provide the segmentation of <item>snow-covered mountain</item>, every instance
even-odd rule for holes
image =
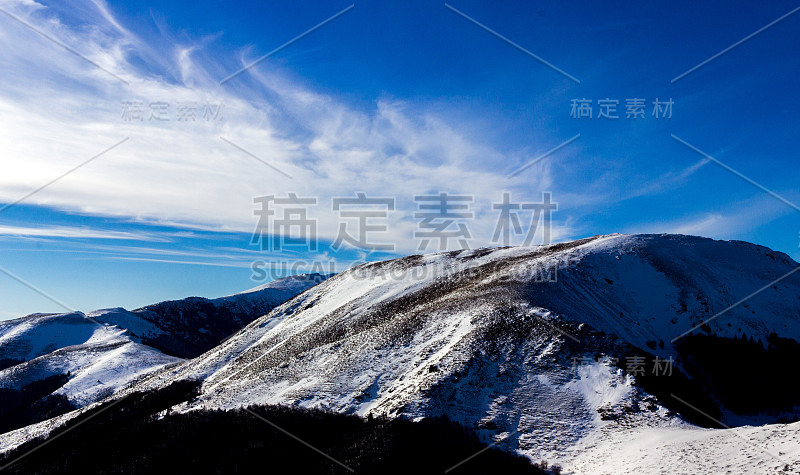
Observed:
[[[560,463],[579,473],[594,473],[594,459],[603,473],[640,470],[648,453],[658,454],[666,472],[712,472],[725,469],[725,462],[712,453],[720,450],[742,454],[729,469],[768,467],[800,471],[800,454],[775,438],[797,439],[800,426],[775,423],[796,414],[800,401],[789,377],[769,383],[770,369],[735,359],[744,353],[791,370],[785,356],[795,354],[800,337],[800,271],[800,265],[783,254],[753,244],[674,235],[608,235],[545,247],[485,249],[417,256],[361,265],[335,276],[279,306],[200,357],[152,373],[115,397],[134,391],[162,388],[176,380],[201,379],[201,396],[174,409],[189,410],[200,407],[229,408],[253,404],[289,404],[364,415],[417,418],[445,416],[477,429],[486,441],[503,448]],[[743,395],[753,383],[780,386],[760,392],[789,394],[788,400],[764,398],[743,403],[722,373],[706,371],[715,354],[734,367]],[[46,433],[66,417],[1,436],[0,447],[7,449],[36,434]],[[754,432],[745,427],[707,430],[696,425],[714,426],[714,418],[735,426],[752,420],[765,425]],[[692,455],[671,459],[658,447],[663,442]],[[674,373],[654,374],[655,359],[672,361]],[[770,441],[765,450],[777,450],[776,457],[751,455],[761,450],[758,440]],[[639,357],[646,364],[640,372],[629,365]],[[742,444],[742,437],[752,437],[755,442]],[[616,458],[601,451],[616,450]]]
[[[11,366],[0,371],[0,388],[20,390],[32,382],[54,376],[69,374],[69,381],[57,390],[55,394],[64,394],[76,407],[99,400],[111,394],[134,379],[154,370],[183,360],[168,355],[133,340],[125,329],[112,325],[100,325],[80,313],[51,315],[34,315],[11,321],[0,323],[0,357]]]
[[[131,311],[119,308],[96,311],[87,315],[95,320],[125,328],[137,340],[170,355],[185,358],[192,358],[209,350],[253,320],[264,315],[280,304],[331,276],[313,273],[282,278],[234,295],[213,299],[194,297],[173,301],[162,302]]]
[[[786,256],[752,244],[673,235],[616,235],[591,238],[544,248],[489,249],[410,257],[355,267],[290,300],[248,326],[220,346],[187,363],[155,373],[137,388],[160,387],[176,379],[203,379],[202,396],[184,407],[235,407],[247,404],[291,404],[351,413],[419,418],[444,415],[479,429],[486,439],[537,458],[569,459],[570,450],[598,437],[606,427],[692,428],[675,410],[696,421],[705,417],[669,398],[670,390],[687,398],[704,396],[706,382],[694,377],[690,355],[675,338],[722,311],[726,312],[693,332],[720,337],[746,336],[766,341],[774,333],[790,341],[800,341],[800,275],[789,275],[740,306],[727,307],[800,266]],[[657,384],[638,384],[652,378],[627,374],[622,361],[640,355],[674,359],[675,375],[664,392]],[[695,408],[717,403],[721,415],[734,415],[722,400],[688,400]]]
[[[121,308],[100,310],[84,314],[80,312],[61,314],[36,314],[10,321],[0,322],[0,390],[21,390],[33,382],[60,376],[65,378],[52,394],[65,396],[72,405],[78,407],[103,399],[146,374],[212,348],[229,335],[275,307],[328,277],[318,274],[306,274],[278,280],[239,294],[211,300],[196,297],[160,303],[129,312]]]

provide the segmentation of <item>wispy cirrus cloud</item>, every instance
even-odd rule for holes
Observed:
[[[398,197],[397,211],[389,214],[390,228],[400,253],[416,251],[413,195],[443,191],[474,194],[476,218],[471,225],[476,245],[485,245],[495,226],[496,215],[490,208],[508,190],[516,201],[539,201],[542,191],[550,191],[561,204],[554,221],[553,238],[559,240],[592,234],[598,225],[592,216],[624,201],[664,194],[689,182],[708,162],[694,158],[673,167],[651,167],[631,157],[614,162],[604,155],[610,150],[623,156],[648,143],[643,138],[618,145],[611,137],[597,153],[584,137],[509,180],[506,175],[572,136],[576,131],[543,126],[526,137],[524,146],[509,145],[487,133],[476,133],[474,121],[455,105],[398,99],[387,95],[359,105],[318,88],[267,60],[221,87],[219,80],[259,56],[247,46],[229,57],[213,57],[208,52],[224,31],[193,40],[171,31],[168,23],[152,13],[158,37],[143,37],[126,26],[102,0],[77,2],[68,8],[57,4],[44,5],[30,0],[4,0],[0,5],[43,33],[77,50],[90,63],[14,21],[0,16],[4,80],[0,85],[0,147],[3,151],[4,174],[0,175],[0,202],[12,202],[127,136],[124,144],[31,197],[29,203],[80,213],[188,229],[245,233],[255,227],[253,196],[292,193],[319,198],[315,214],[321,239],[333,240],[338,230],[339,217],[329,209],[331,198],[359,193]],[[194,120],[177,120],[178,104],[223,105],[222,120],[205,120],[201,110]],[[733,235],[753,223],[725,220],[731,225],[717,226],[703,212],[696,212],[697,226],[686,228],[676,224],[668,229],[725,230]],[[170,121],[153,120],[149,106],[160,102],[170,106]],[[125,103],[138,100],[145,109],[140,119],[125,118]],[[648,229],[646,223],[629,229]],[[553,101],[542,91],[542,101]]]
[[[149,232],[136,232],[101,230],[87,227],[55,226],[27,227],[23,226],[0,225],[0,237],[6,236],[29,237],[75,238],[84,239],[104,239],[159,242],[169,242],[168,238]]]
[[[71,13],[27,1],[3,1],[3,7],[59,41],[74,46],[80,53],[126,81],[127,85],[10,20],[0,37],[0,45],[9,53],[7,68],[17,72],[0,85],[0,139],[6,170],[0,178],[0,200],[9,203],[126,136],[131,140],[31,197],[28,202],[89,214],[132,218],[146,222],[179,223],[192,228],[246,232],[254,229],[253,196],[291,192],[319,198],[319,234],[322,239],[333,239],[338,229],[338,217],[330,212],[330,198],[362,191],[369,195],[398,197],[398,212],[389,216],[399,250],[413,250],[413,194],[443,191],[473,194],[485,209],[505,190],[515,191],[515,199],[539,199],[541,191],[557,187],[547,160],[509,181],[507,173],[560,141],[542,134],[540,150],[502,150],[494,144],[474,140],[455,115],[443,116],[400,100],[380,99],[364,110],[351,107],[334,97],[311,90],[265,62],[229,87],[218,85],[220,65],[205,62],[201,53],[205,39],[195,44],[170,43],[165,36],[156,56],[153,45],[123,27],[103,1],[84,2],[79,9],[96,23],[90,28],[73,28],[59,18]],[[164,102],[172,108],[187,103],[224,105],[223,120],[152,120],[147,110],[139,121],[122,117],[125,101]],[[495,217],[490,213],[477,213],[473,234],[491,237]],[[252,159],[254,155],[295,179],[291,179]],[[557,225],[554,234],[566,237],[573,231]],[[576,152],[567,148],[562,153],[568,155]]]
[[[13,319],[22,317],[25,315],[18,312],[12,312],[8,311],[0,310],[0,320]]]
[[[671,233],[703,236],[724,239],[736,234],[751,232],[763,225],[781,217],[793,213],[792,209],[773,199],[769,196],[758,196],[747,200],[704,212],[697,212],[684,217],[665,220],[645,222],[637,225],[630,226],[624,231],[631,233]]]

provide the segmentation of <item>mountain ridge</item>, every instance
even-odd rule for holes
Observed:
[[[697,408],[719,411],[718,419],[731,421],[738,409],[722,390],[695,370],[692,359],[701,355],[683,342],[682,332],[697,327],[691,335],[720,341],[739,340],[744,335],[764,341],[777,334],[791,345],[800,341],[800,274],[793,274],[799,265],[785,255],[757,245],[680,235],[616,235],[599,236],[547,247],[480,249],[411,256],[354,267],[281,304],[200,357],[153,372],[112,399],[134,392],[161,388],[180,380],[200,380],[200,395],[172,408],[179,413],[199,409],[232,409],[253,404],[289,405],[351,414],[418,419],[444,416],[477,430],[484,442],[532,457],[587,468],[587,453],[600,446],[615,446],[632,432],[674,433],[705,441]],[[673,359],[675,371],[665,381],[629,370],[624,361],[632,357]],[[0,437],[0,447],[12,447],[33,433],[47,432],[47,423]],[[766,434],[777,420],[777,415],[765,411],[755,413]],[[741,378],[757,380],[758,368],[742,368]],[[725,441],[745,429],[722,429]],[[635,453],[629,453],[622,467],[635,467]],[[743,304],[733,305],[759,288],[763,290]]]
[[[291,297],[329,277],[319,274],[304,274],[265,284],[249,291],[216,299],[192,298],[162,302],[131,311],[122,308],[104,309],[86,313],[36,314],[0,323],[0,393],[10,400],[19,399],[21,393],[39,382],[61,378],[59,385],[46,397],[61,398],[61,410],[79,408],[107,397],[136,380],[158,369],[179,363],[186,358],[210,349],[248,323]],[[42,396],[37,393],[36,400],[24,404],[36,404]]]
[[[543,248],[486,249],[409,257],[358,266],[285,303],[250,325],[219,347],[158,377],[204,380],[200,398],[184,407],[236,407],[249,403],[297,405],[363,415],[417,418],[445,415],[481,431],[486,440],[532,456],[556,460],[564,454],[558,446],[577,444],[610,423],[663,427],[686,426],[686,418],[699,423],[704,417],[670,399],[668,392],[654,395],[624,368],[624,360],[641,353],[675,360],[675,375],[694,381],[679,350],[670,340],[798,266],[786,256],[755,245],[675,235],[609,235]],[[797,341],[800,337],[800,278],[794,274],[748,302],[759,305],[760,315],[741,305],[708,322],[709,336],[728,337],[744,334],[765,339],[775,332]],[[732,413],[713,392],[704,397],[702,385],[674,391],[706,410],[716,409],[721,418]],[[538,281],[536,267],[557,270],[557,282]],[[421,267],[436,271],[420,279],[406,278]],[[544,421],[570,420],[571,429],[564,431]],[[592,362],[573,371],[572,359],[593,358]]]

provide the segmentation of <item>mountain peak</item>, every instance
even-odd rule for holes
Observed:
[[[792,341],[800,341],[800,275],[789,275],[742,305],[732,306],[743,297],[789,273],[799,265],[782,254],[751,244],[671,234],[610,234],[547,246],[494,248],[412,256],[359,265],[333,277],[281,305],[208,353],[169,372],[167,379],[203,379],[202,394],[191,406],[232,408],[254,404],[289,404],[366,415],[417,418],[445,416],[480,430],[488,442],[502,440],[505,447],[537,457],[564,457],[563,448],[574,445],[608,424],[607,418],[632,418],[646,425],[667,426],[684,423],[664,406],[676,407],[653,387],[642,386],[647,379],[623,371],[625,357],[672,359],[682,382],[690,381],[691,370],[676,338],[696,326],[696,333],[728,338],[743,334],[766,337],[776,332]],[[565,431],[549,422],[568,419],[573,428]],[[703,394],[689,383],[686,395]],[[165,380],[164,374],[140,387]],[[724,403],[718,410],[734,415]],[[577,359],[588,364],[576,368]],[[553,444],[532,443],[544,439]]]

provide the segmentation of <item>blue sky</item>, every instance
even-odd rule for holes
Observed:
[[[471,2],[338,2],[46,2],[0,0],[0,148],[4,167],[0,190],[0,319],[73,308],[86,311],[111,306],[133,308],[164,299],[229,294],[260,284],[252,263],[263,261],[278,269],[271,277],[290,271],[343,269],[356,262],[417,252],[414,195],[444,192],[473,195],[470,246],[488,245],[497,219],[490,206],[507,190],[515,201],[536,202],[548,191],[559,205],[552,222],[553,239],[563,240],[614,232],[672,232],[751,241],[799,257],[800,220],[796,137],[800,136],[797,45],[800,38],[800,12],[788,16],[677,81],[672,80],[797,8],[791,2],[669,2],[648,5],[611,2]],[[257,222],[253,197],[291,193],[318,199],[310,213],[318,222],[319,249],[262,249],[250,241]],[[396,209],[388,214],[386,239],[396,244],[394,253],[330,248],[342,219],[331,209],[331,199],[360,193],[396,198]],[[224,83],[219,81],[343,10],[341,15]],[[593,118],[571,116],[573,100],[592,100]],[[644,118],[625,118],[628,99],[645,99]],[[599,117],[599,100],[617,100],[616,119]],[[653,100],[672,101],[671,117],[652,117]],[[188,105],[195,120],[178,120]],[[510,173],[535,160],[532,166],[509,178]],[[542,154],[579,136],[549,155]]]

